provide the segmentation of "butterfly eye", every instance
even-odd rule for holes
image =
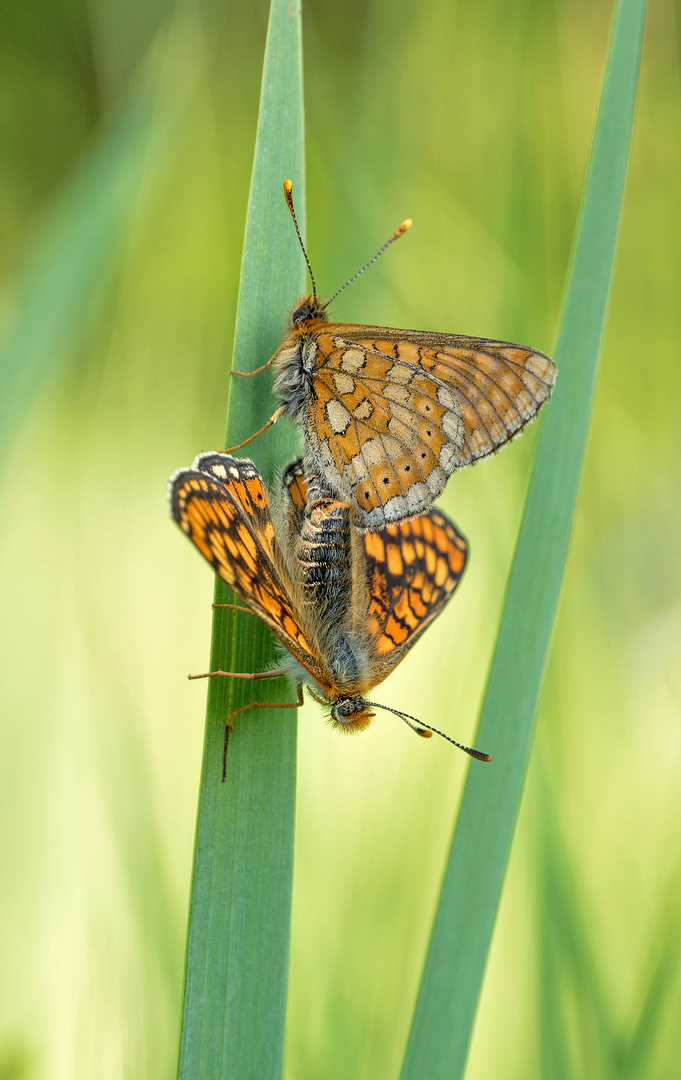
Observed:
[[[331,711],[331,716],[333,720],[340,724],[345,725],[350,719],[355,717],[363,709],[364,705],[363,699],[355,697],[356,698],[346,698],[336,701],[333,705]]]
[[[294,325],[300,322],[310,319],[313,313],[312,305],[307,304],[299,306],[293,313],[292,318],[292,322]]]

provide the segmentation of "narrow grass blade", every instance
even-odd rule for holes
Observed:
[[[470,767],[432,933],[402,1073],[402,1080],[453,1078],[463,1075],[478,998],[522,792],[530,748],[533,720],[556,612],[581,471],[598,356],[608,299],[633,120],[645,8],[643,0],[619,0],[615,11],[605,77],[577,232],[557,349],[558,381],[553,401],[548,406],[530,484],[475,743],[494,753],[493,765]]]
[[[292,700],[283,680],[253,684],[217,678],[210,680],[188,933],[184,1005],[179,1068],[180,1078],[238,1077],[242,1080],[273,1080],[282,1074],[292,884],[295,790],[296,710],[252,709],[238,716],[229,739],[226,782],[221,782],[225,720],[234,708],[250,700],[279,702]],[[303,124],[301,18],[298,2],[272,0],[265,54],[259,118],[245,238],[235,340],[234,367],[244,372],[262,364],[275,350],[283,328],[284,314],[304,286],[304,265],[283,197],[282,180],[292,178],[299,219],[304,222]],[[274,660],[272,636],[255,617],[241,612],[215,611],[210,670],[260,671]],[[274,409],[268,373],[249,379],[231,379],[226,444],[236,444],[259,428]],[[279,425],[252,444],[259,468],[267,476],[291,457],[292,433]],[[218,581],[215,602],[233,601],[232,595]]]

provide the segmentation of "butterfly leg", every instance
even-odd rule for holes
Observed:
[[[251,377],[259,374],[270,367],[276,356],[279,350],[276,351],[265,364],[249,372],[244,372],[237,370],[230,370],[230,375],[233,376],[235,375],[243,377]]]
[[[286,406],[280,406],[270,418],[265,425],[241,443],[233,446],[222,451],[218,451],[219,453],[228,454],[235,450],[243,448],[263,433],[276,422],[285,411]],[[233,374],[255,374],[255,372],[251,373],[241,373],[233,372]]]
[[[222,782],[224,783],[226,779],[227,755],[230,730],[234,730],[233,718],[238,714],[253,708],[300,708],[304,703],[302,686],[297,686],[297,702],[273,703],[252,702],[240,707],[232,712],[228,718],[225,727],[225,735],[223,753]]]
[[[300,685],[297,689],[297,700],[294,702],[287,702],[283,703],[275,702],[270,702],[266,703],[260,702],[251,702],[238,708],[231,713],[227,721],[227,727],[232,730],[234,729],[233,721],[234,717],[240,713],[253,708],[299,708],[303,706],[304,702],[302,688]]]
[[[287,673],[284,669],[276,669],[268,672],[252,673],[231,673],[220,670],[194,675],[188,675],[188,680],[219,676],[252,680],[258,680],[272,678],[285,677]]]
[[[229,609],[233,610],[240,611],[253,615],[256,613],[249,608],[233,604],[225,603],[213,603],[212,606],[215,609]]]

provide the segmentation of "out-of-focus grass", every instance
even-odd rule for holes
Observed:
[[[225,357],[230,349],[265,27],[265,8],[206,8],[169,71],[182,84],[190,60],[203,73],[152,199],[139,202],[113,283],[93,285],[93,300],[49,387],[37,396],[5,458],[2,482],[3,709],[0,849],[3,873],[0,1061],[26,1077],[165,1076],[173,1069],[201,736],[202,691],[184,678],[205,663],[211,582],[166,520],[162,494],[168,472],[222,439]],[[488,967],[468,1071],[470,1078],[540,1075],[551,1054],[540,1034],[566,1032],[590,1074],[636,1030],[652,985],[658,985],[649,1076],[674,1076],[679,1055],[677,975],[657,976],[660,922],[678,937],[677,823],[681,809],[678,658],[681,637],[677,402],[681,391],[678,245],[681,97],[674,7],[667,0],[651,8],[609,328],[564,596],[539,718],[538,743]],[[305,14],[309,249],[322,294],[329,295],[408,213],[412,231],[333,306],[338,317],[501,336],[551,348],[612,11],[610,4],[501,5],[332,4],[321,0]],[[398,1069],[465,762],[447,746],[417,739],[386,715],[362,738],[339,740],[311,705],[300,716],[298,819],[287,1069],[291,1078],[393,1077]],[[465,739],[470,735],[492,647],[534,439],[533,431],[499,457],[452,480],[442,503],[471,541],[471,562],[456,600],[381,691],[381,698]],[[44,27],[20,21],[18,2],[3,6],[1,46],[22,94],[10,96],[8,65],[0,65],[1,187],[12,212],[12,257],[18,265],[65,172],[103,121],[98,64],[80,8],[53,29],[49,51],[40,44]],[[37,121],[49,100],[53,143]],[[107,109],[119,101],[108,82]]]
[[[619,0],[614,11],[597,119],[572,250],[555,356],[561,379],[542,423],[476,733],[476,742],[495,748],[496,770],[469,771],[449,852],[401,1074],[402,1080],[463,1076],[531,752],[535,716],[555,624],[590,422],[598,360],[606,321],[636,105],[646,6],[644,0]]]

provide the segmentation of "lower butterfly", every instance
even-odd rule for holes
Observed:
[[[190,469],[180,469],[169,480],[169,504],[172,517],[221,578],[272,631],[286,649],[279,669],[261,673],[208,672],[205,677],[266,678],[287,677],[297,691],[300,705],[305,684],[314,698],[328,709],[332,726],[344,732],[364,731],[374,716],[373,708],[388,708],[368,700],[366,695],[389,675],[443,608],[459,584],[467,559],[467,543],[446,516],[434,508],[424,516],[363,535],[353,527],[354,509],[345,502],[324,497],[307,505],[307,488],[300,460],[284,471],[280,536],[274,527],[262,478],[251,461],[217,453],[202,453]],[[479,760],[492,759],[397,710],[390,709],[421,735],[439,734]],[[242,708],[272,707],[270,703],[253,703]]]

